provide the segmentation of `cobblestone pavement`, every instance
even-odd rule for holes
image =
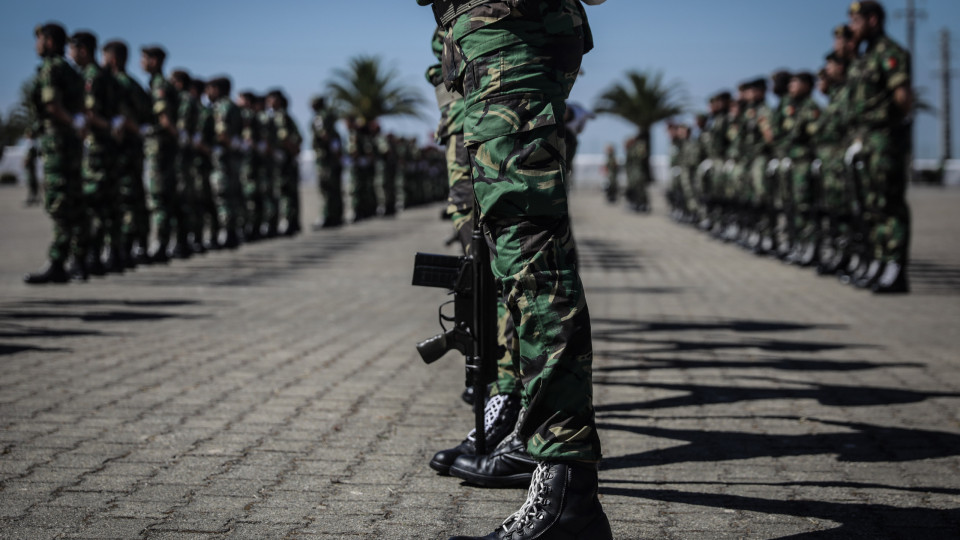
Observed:
[[[440,251],[450,228],[437,219],[437,206],[409,211],[396,218],[265,243],[78,285],[27,288],[19,277],[41,263],[50,226],[40,210],[21,208],[22,191],[0,188],[0,495],[0,538],[58,538],[444,538],[453,533],[486,533],[521,504],[525,489],[483,490],[434,474],[426,464],[433,451],[457,444],[469,428],[470,411],[458,401],[463,364],[452,356],[429,367],[420,363],[412,344],[437,331],[435,310],[444,292],[409,286],[414,251]],[[878,298],[771,260],[761,260],[660,216],[638,216],[605,204],[598,192],[577,193],[573,201],[583,274],[594,318],[596,407],[606,456],[601,471],[601,497],[618,539],[956,538],[960,536],[960,243],[960,190],[914,189],[911,194],[916,225],[912,295]],[[315,210],[315,195],[308,189],[305,203]]]

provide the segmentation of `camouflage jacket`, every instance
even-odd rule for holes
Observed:
[[[847,110],[847,121],[851,128],[859,134],[875,130],[894,130],[903,126],[905,117],[894,102],[894,91],[903,85],[910,89],[911,58],[909,53],[885,35],[880,35],[870,42],[864,54],[851,65],[848,74],[848,81],[850,96],[849,106]]]
[[[179,92],[179,105],[177,115],[177,129],[180,134],[182,146],[188,144],[193,138],[198,131],[201,111],[201,106],[198,99],[194,98],[191,93],[187,91]]]
[[[212,113],[215,156],[224,153],[235,153],[239,151],[239,146],[243,125],[240,109],[229,97],[221,97],[212,106]]]
[[[728,145],[728,140],[726,135],[730,120],[727,112],[721,112],[711,116],[710,124],[708,129],[703,135],[705,139],[705,144],[708,156],[712,159],[725,159]]]
[[[152,136],[160,138],[173,136],[160,126],[160,116],[166,115],[173,126],[177,125],[177,114],[179,107],[179,96],[172,84],[159,73],[152,75],[149,83],[149,87],[151,100],[151,112],[150,123],[153,128]]]
[[[829,102],[814,127],[815,135],[815,143],[818,148],[837,147],[844,145],[847,139],[847,131],[845,121],[845,109],[848,105],[849,86],[843,85],[833,85],[828,92]]]
[[[84,84],[84,95],[83,110],[109,122],[120,113],[119,101],[119,84],[113,76],[94,62],[90,62],[80,71]],[[89,126],[86,143],[92,147],[101,149],[106,146],[113,146],[114,140],[109,129],[102,130]]]
[[[783,113],[784,145],[787,150],[787,157],[796,160],[811,159],[814,154],[814,136],[817,130],[817,123],[820,117],[820,109],[810,95],[796,100],[791,99]]]
[[[118,90],[118,109],[120,114],[139,126],[150,122],[150,97],[142,87],[125,72],[120,71],[114,74]],[[142,142],[138,136],[131,136],[127,134],[122,141],[125,151],[137,151],[142,152]]]
[[[312,146],[315,153],[315,159],[318,164],[329,166],[336,163],[339,163],[342,157],[342,145],[340,137],[335,128],[336,117],[325,110],[316,113],[311,124]]]
[[[61,105],[68,114],[77,114],[83,110],[84,85],[81,77],[65,60],[62,56],[46,56],[38,70],[33,89],[33,106],[39,123],[41,135],[54,138],[66,136],[72,136],[74,132],[72,126],[62,124],[53,119],[47,112],[47,105],[55,103]]]
[[[747,106],[742,115],[741,126],[742,150],[743,158],[750,160],[767,156],[771,148],[763,136],[763,130],[768,118],[770,117],[770,108],[763,102],[758,102]]]
[[[303,140],[302,136],[296,124],[291,116],[285,111],[276,111],[274,118],[276,129],[276,149],[280,149],[284,153],[286,158],[289,159],[295,156]]]

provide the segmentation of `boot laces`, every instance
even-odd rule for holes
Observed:
[[[550,493],[548,484],[550,467],[546,462],[539,462],[533,474],[529,488],[527,498],[523,505],[503,522],[502,527],[504,531],[509,533],[522,531],[535,519],[543,519],[543,508],[546,504],[546,500]]]
[[[484,423],[485,433],[491,433],[495,424],[503,409],[509,397],[507,394],[499,394],[489,398],[485,406]],[[475,441],[476,437],[476,428],[470,431],[467,437],[470,441]]]

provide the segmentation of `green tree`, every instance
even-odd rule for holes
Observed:
[[[665,83],[662,72],[650,72],[628,71],[625,82],[616,82],[600,95],[594,108],[596,112],[616,115],[637,127],[637,141],[645,144],[650,149],[652,127],[656,124],[684,112],[684,90],[678,82]],[[649,154],[644,159],[642,166],[646,171],[650,171]]]
[[[327,85],[328,91],[336,106],[342,113],[364,119],[368,122],[384,116],[399,115],[420,116],[419,108],[424,104],[424,100],[417,89],[404,85],[398,81],[399,75],[398,70],[385,68],[378,56],[359,56],[351,59],[347,68],[335,69],[333,79]]]

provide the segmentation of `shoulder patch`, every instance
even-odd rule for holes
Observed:
[[[887,58],[885,62],[885,67],[889,70],[897,69],[895,68],[898,66],[898,62],[896,58],[892,56]]]

